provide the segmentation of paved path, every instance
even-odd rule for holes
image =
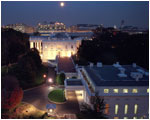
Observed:
[[[24,91],[24,93],[23,102],[27,102],[31,104],[32,104],[39,109],[44,110],[46,110],[46,104],[51,103],[48,100],[48,95],[51,90],[52,90],[50,86],[51,85],[44,84],[40,86],[32,89],[30,90]],[[78,101],[77,101],[75,93],[73,93],[75,92],[71,93],[72,97],[68,99],[66,103],[64,104],[57,104],[56,106],[56,110],[57,114],[61,114],[59,115],[66,114],[74,114],[78,112],[79,110],[79,108]],[[52,74],[48,74],[48,76],[53,78],[54,76]]]

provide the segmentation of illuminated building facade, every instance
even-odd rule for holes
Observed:
[[[30,48],[37,48],[37,51],[38,49],[43,62],[47,62],[49,60],[55,60],[56,58],[56,56],[65,57],[70,57],[72,55],[76,54],[77,50],[77,49],[81,43],[81,39],[80,38],[72,39],[71,39],[67,33],[55,33],[48,37],[49,36],[31,36],[30,39]]]
[[[20,24],[16,23],[18,24],[10,24],[3,27],[4,28],[9,28],[13,29],[17,31],[19,31],[23,33],[31,33],[35,32],[35,31],[34,27],[29,26],[25,24],[19,23]]]
[[[96,29],[96,28],[100,26],[101,25],[89,24],[79,24],[71,26],[67,29],[67,32],[91,32]]]
[[[37,26],[37,32],[41,33],[45,33],[58,32],[65,32],[66,28],[65,24],[60,22],[51,22],[49,23],[39,23]]]
[[[106,109],[105,109],[104,113],[108,115],[108,118],[113,119],[132,119],[149,118],[149,75],[148,71],[133,63],[133,65],[119,65],[119,63],[118,63],[111,65],[102,65],[102,63],[97,63],[97,65],[93,65],[92,63],[88,66],[80,67],[76,66],[78,73],[78,79],[66,79],[65,82],[66,98],[71,97],[70,93],[68,92],[75,91],[77,97],[79,102],[81,102],[79,101],[85,102],[91,105],[91,98],[96,95],[94,94],[97,93],[102,99],[103,97],[106,104],[105,104]]]

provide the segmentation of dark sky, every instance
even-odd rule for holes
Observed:
[[[64,22],[67,26],[72,25],[85,23],[92,24],[102,24],[107,27],[116,25],[120,28],[121,20],[125,20],[125,25],[131,25],[135,26],[148,28],[149,26],[149,5],[148,1],[146,2],[139,2],[141,1],[135,2],[128,1],[120,2],[113,2],[108,1],[104,2],[100,1],[94,2],[86,1],[88,2],[80,2],[66,1],[65,3],[65,7],[63,7],[63,8],[59,6],[60,1],[52,2],[39,2],[41,1],[35,2],[30,1],[22,2],[10,2],[12,1],[6,2],[6,1],[1,3],[2,7],[1,6],[2,12],[2,25],[17,23],[24,23],[30,25],[34,25],[34,26],[39,22],[48,21],[57,21]]]

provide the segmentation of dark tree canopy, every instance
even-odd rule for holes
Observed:
[[[1,51],[2,57],[1,55],[2,61],[2,65],[8,65],[10,63],[16,63],[18,60],[18,56],[19,56],[26,53],[26,51],[28,51],[30,49],[29,44],[29,36],[26,34],[24,34],[20,32],[16,31],[12,29],[2,29],[1,36],[2,34],[1,42],[1,46],[2,46],[1,50],[3,51]]]
[[[62,85],[64,85],[65,75],[64,73],[59,73],[61,74],[57,75],[56,80],[57,84]]]
[[[17,67],[15,73],[16,71],[16,75],[17,77],[20,81],[22,88],[24,85],[25,84],[34,84],[36,81],[36,77],[39,73],[39,72],[42,68],[42,63],[41,59],[39,55],[39,53],[36,49],[32,49],[28,51],[25,55],[21,56],[20,57],[18,61]]]
[[[89,41],[83,40],[81,46],[79,47],[76,60],[88,62],[92,62],[94,63],[101,62],[104,64],[112,64],[118,61],[122,64],[132,64],[133,62],[147,69],[148,69],[149,63],[149,36],[148,32],[144,34],[136,34],[130,35],[126,33],[113,31],[113,29],[99,28],[97,28],[94,32],[93,40],[91,41]]]
[[[6,109],[7,110],[12,109],[18,105],[21,101],[23,97],[23,92],[19,85],[18,81],[15,77],[11,76],[6,76],[2,78],[2,109]]]
[[[108,116],[105,114],[104,113],[105,108],[106,110],[105,106],[104,99],[99,97],[99,95],[98,97],[96,93],[96,96],[93,96],[91,101],[91,105],[90,105],[86,103],[84,103],[81,105],[81,109],[80,113],[77,114],[78,119],[106,119]]]

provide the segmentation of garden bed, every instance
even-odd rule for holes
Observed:
[[[48,97],[51,102],[58,103],[64,103],[66,100],[64,92],[64,90],[59,89],[51,91],[48,95]]]

